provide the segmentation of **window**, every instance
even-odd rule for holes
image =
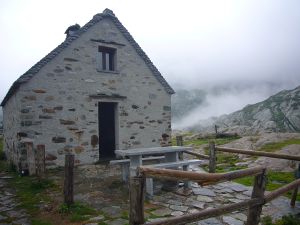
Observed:
[[[116,53],[116,49],[107,47],[99,46],[98,51],[97,66],[98,68],[96,69],[103,71],[115,71],[116,69],[116,65],[115,59]]]

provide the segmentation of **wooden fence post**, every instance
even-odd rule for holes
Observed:
[[[264,169],[262,173],[258,175],[255,176],[254,180],[254,184],[251,198],[254,199],[254,198],[258,198],[262,200],[262,203],[258,205],[253,206],[249,208],[248,213],[246,225],[258,225],[260,221],[260,217],[262,210],[264,195],[266,184],[266,170]]]
[[[216,152],[215,143],[212,141],[210,141],[209,144],[209,157],[210,155],[209,164],[209,173],[215,173],[216,167]]]
[[[298,192],[298,187],[296,187],[293,192],[291,199],[290,206],[294,208],[295,206],[297,196]],[[299,179],[300,177],[300,163],[298,163],[298,166],[295,172],[295,179]]]
[[[36,169],[36,173],[38,177],[39,181],[43,176],[44,178],[45,170],[45,145],[37,145],[36,154],[35,153]]]
[[[74,166],[74,155],[68,154],[66,154],[65,157],[65,169],[64,188],[64,203],[68,205],[68,206],[74,203],[74,194],[73,190],[74,182],[74,176],[73,172]]]
[[[33,142],[25,142],[27,157],[28,169],[29,175],[35,175],[36,173],[36,167],[35,156],[35,152],[33,144]]]
[[[145,222],[144,217],[144,208],[145,188],[145,178],[144,176],[141,176],[137,177],[131,177],[130,180],[130,205],[129,224],[132,225],[137,225],[142,224]]]
[[[179,146],[183,146],[183,137],[181,136],[176,136],[176,145]],[[183,160],[183,152],[179,152],[179,160]]]

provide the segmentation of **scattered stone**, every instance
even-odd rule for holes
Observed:
[[[233,183],[232,184],[229,188],[233,190],[233,191],[240,192],[246,191],[250,190],[246,187],[242,185]]]
[[[171,199],[172,200],[167,201],[168,204],[173,205],[178,205],[178,206],[182,205],[182,201],[181,203],[180,201]]]
[[[178,211],[186,212],[188,209],[188,207],[186,206],[174,205],[170,205],[170,209]]]
[[[196,207],[194,208],[204,209],[204,207],[205,203],[196,201],[192,201],[194,202],[189,203],[189,206]]]
[[[198,221],[198,225],[223,225],[218,219],[214,218],[211,218],[203,220],[199,222]]]
[[[171,214],[171,216],[176,216],[174,217],[178,216],[182,216],[184,213],[180,211],[173,211]]]
[[[154,211],[152,211],[152,215],[153,214],[156,216],[162,217],[166,216],[171,215],[172,212],[173,211],[167,208],[161,208],[163,209],[158,209]]]
[[[0,215],[0,221],[3,220],[5,220],[7,217]]]
[[[231,198],[227,200],[231,201],[229,202],[238,203],[244,201],[240,199]]]
[[[121,225],[128,224],[128,220],[122,219],[120,218],[109,222],[110,225]]]
[[[96,217],[94,217],[89,219],[90,222],[98,222],[103,220],[104,218],[104,216],[100,215]]]
[[[223,216],[222,218],[225,223],[229,225],[243,225],[245,224],[241,221],[229,216]]]
[[[244,221],[244,223],[247,219],[247,216],[245,214],[241,213],[234,213],[236,214],[232,214],[231,216],[236,219],[239,220]]]
[[[211,197],[215,197],[216,196],[215,192],[207,188],[194,188],[192,189],[195,195],[202,195]]]
[[[209,203],[209,202],[213,202],[214,200],[211,198],[206,196],[202,196],[201,195],[197,196],[197,201]]]
[[[249,199],[249,196],[248,196],[241,194],[236,194],[235,197],[239,199],[244,200]]]
[[[121,215],[121,208],[118,206],[109,206],[111,207],[106,207],[102,208],[102,211],[108,215],[113,218],[120,217]]]

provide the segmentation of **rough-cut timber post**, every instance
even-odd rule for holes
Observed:
[[[45,172],[45,145],[37,145],[36,156],[35,154],[36,166],[36,173],[39,179],[39,180],[44,176]]]
[[[257,198],[262,199],[264,199],[264,195],[266,184],[266,170],[264,169],[262,173],[258,175],[255,176],[254,184],[251,198],[253,199]],[[262,209],[262,207],[264,203],[249,207],[246,225],[258,225],[260,221],[260,217]]]
[[[176,142],[177,146],[183,146],[183,137],[181,136],[176,136]],[[179,155],[179,160],[183,160],[183,152],[180,152]]]
[[[215,144],[212,140],[210,143],[209,141],[209,157],[210,155],[209,164],[209,173],[215,173],[216,167],[216,153]]]
[[[74,166],[74,155],[68,154],[66,155],[65,156],[65,170],[64,189],[64,203],[68,205],[69,205],[73,204],[74,200],[73,195],[74,197],[73,185],[74,187],[74,176],[73,172]]]
[[[33,142],[26,142],[25,145],[26,146],[27,160],[29,175],[35,175],[36,173],[35,155],[35,151],[34,149]]]
[[[298,187],[296,187],[293,192],[290,204],[292,208],[293,207],[294,209],[295,205],[298,192]],[[300,178],[300,163],[298,163],[298,166],[295,172],[295,178],[298,179]]]
[[[177,146],[183,146],[183,137],[181,136],[176,136],[176,142]]]
[[[140,176],[138,177],[131,177],[130,180],[130,205],[129,224],[132,225],[136,225],[143,224],[144,222],[144,208],[145,188],[145,178],[144,176]]]

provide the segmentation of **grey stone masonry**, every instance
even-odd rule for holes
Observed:
[[[104,102],[110,102],[115,104],[115,149],[126,149],[166,146],[171,144],[171,94],[175,92],[167,83],[147,56],[134,40],[126,29],[109,9],[102,13],[95,15],[94,18],[73,35],[69,36],[64,42],[35,65],[15,82],[2,103],[4,115],[3,121],[4,131],[4,149],[8,158],[18,166],[25,167],[19,162],[26,162],[26,152],[21,151],[20,144],[24,138],[32,140],[34,147],[40,144],[45,145],[47,167],[64,165],[64,154],[69,153],[75,154],[75,164],[87,164],[96,162],[101,156],[101,149],[99,150],[100,133],[97,120],[102,117],[98,113],[98,104]],[[99,70],[99,63],[104,63],[98,59],[99,47],[114,50],[114,71]]]

